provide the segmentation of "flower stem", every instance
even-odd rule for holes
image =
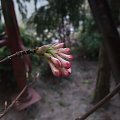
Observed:
[[[28,54],[34,54],[38,48],[34,48],[36,49],[33,49],[29,50],[31,49],[19,51],[13,54],[8,56],[1,60],[0,59],[0,64],[7,61],[8,60],[10,60],[16,57],[20,57]]]

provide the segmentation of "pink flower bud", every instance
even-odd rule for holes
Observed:
[[[59,51],[57,52],[63,52],[61,53],[69,54],[70,52],[70,48],[61,48],[57,50]]]
[[[58,53],[60,56],[69,60],[73,60],[73,56],[71,55],[69,55],[59,52]]]
[[[71,73],[70,73],[68,69],[62,68],[62,76],[66,77],[70,76]]]
[[[64,43],[57,43],[59,44],[55,44],[53,47],[56,49],[63,48],[64,47]]]
[[[70,74],[71,74],[71,68],[70,68],[68,69],[67,69]]]
[[[69,69],[71,67],[71,63],[70,62],[65,60],[59,56],[57,55],[55,56],[61,61],[62,67],[66,67],[64,68]]]
[[[56,67],[60,67],[61,66],[61,62],[56,58],[52,56],[51,55],[50,59]]]
[[[59,77],[61,76],[61,71],[55,67],[53,63],[49,61],[48,62],[54,76]]]

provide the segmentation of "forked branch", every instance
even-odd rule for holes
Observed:
[[[35,83],[39,76],[39,72],[38,74],[37,72],[33,80],[33,81],[26,85],[18,95],[11,103],[7,108],[5,105],[5,108],[3,112],[1,113],[0,114],[0,119],[10,110],[19,99],[24,92],[29,86],[33,85],[33,83]]]
[[[107,102],[115,95],[120,91],[120,83],[114,88],[115,89],[111,92],[100,101],[91,109],[81,117],[74,119],[77,120],[84,120],[93,113],[99,108]]]

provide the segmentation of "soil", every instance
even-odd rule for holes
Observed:
[[[81,116],[86,113],[89,109],[93,107],[91,103],[94,94],[94,90],[96,81],[95,81],[97,73],[97,63],[95,62],[87,61],[83,61],[79,62],[75,61],[73,63],[72,70],[72,74],[70,78],[66,80],[67,79],[58,80],[60,79],[54,79],[54,80],[50,77],[45,79],[41,79],[34,84],[33,87],[41,97],[42,99],[38,102],[36,103],[24,110],[19,112],[13,108],[0,120],[74,120],[78,117]],[[87,120],[120,120],[119,113],[120,115],[120,100],[119,95],[114,96],[107,105],[107,107],[101,108],[87,118]],[[4,97],[10,98],[7,96],[3,95],[0,95],[0,99],[3,100]],[[113,89],[115,85],[112,79],[111,89]],[[4,102],[1,102],[2,107]]]

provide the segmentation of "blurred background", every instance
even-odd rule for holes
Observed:
[[[93,20],[89,6],[86,0],[69,1],[65,0],[60,1],[58,0],[57,1],[51,0],[37,0],[33,1],[29,0],[15,0],[14,2],[18,23],[20,28],[21,36],[24,42],[24,45],[28,48],[32,48],[46,44],[53,43],[61,42],[65,42],[66,47],[70,47],[72,49],[72,53],[79,62],[81,58],[82,59],[97,60],[98,58],[99,49],[101,42],[101,38],[96,27],[94,20]],[[1,54],[1,58],[5,57],[8,53],[9,51],[5,50],[8,48],[1,48],[0,50]],[[0,29],[1,35],[4,31],[4,20],[1,12],[1,21]],[[32,58],[32,63],[36,65],[40,63],[39,59],[35,56],[33,57]],[[47,68],[43,66],[42,66],[43,64],[40,66],[43,68],[41,70],[45,72],[40,72],[44,74],[46,71],[42,70]]]
[[[71,48],[71,53],[73,54],[74,58],[72,69],[72,75],[68,78],[57,78],[53,76],[50,69],[48,65],[44,59],[40,59],[39,57],[35,55],[31,56],[33,73],[36,71],[40,71],[40,80],[34,88],[39,91],[43,98],[42,103],[44,104],[38,103],[41,105],[36,109],[41,111],[41,114],[33,115],[36,111],[35,107],[32,108],[33,112],[28,118],[27,113],[24,114],[24,118],[19,119],[22,120],[39,120],[41,117],[41,120],[71,120],[78,116],[81,111],[81,115],[86,111],[88,107],[90,107],[89,103],[92,101],[96,103],[101,99],[101,92],[99,97],[98,92],[94,91],[99,87],[96,83],[97,80],[105,77],[100,77],[99,72],[101,70],[98,66],[102,63],[100,58],[105,57],[100,55],[99,53],[102,43],[102,38],[93,18],[89,5],[87,0],[13,0],[14,2],[15,10],[20,31],[21,37],[26,48],[30,49],[39,46],[46,44],[54,43],[63,42],[65,43],[65,47]],[[111,120],[119,120],[118,116],[120,107],[118,104],[116,109],[115,105],[116,99],[114,99],[110,110],[103,109],[99,112],[92,116],[89,120],[110,120],[109,117],[113,118],[114,111],[116,114],[116,118]],[[113,17],[118,30],[119,32],[120,14],[120,4],[119,0],[107,0],[111,9],[111,13]],[[2,79],[3,73],[7,71],[8,74],[6,75],[7,79],[11,79],[14,83],[14,77],[11,65],[0,65],[0,79]],[[4,21],[2,13],[2,9],[0,9],[0,36],[5,35],[5,28]],[[2,47],[0,50],[0,59],[5,57],[10,54],[10,53],[7,47]],[[112,78],[109,70],[103,72],[106,73],[108,79]],[[107,84],[107,93],[103,94],[102,92],[102,97],[106,95],[109,91],[110,84]],[[60,116],[66,111],[65,115],[61,119]],[[47,115],[46,112],[48,112],[53,115]],[[114,82],[112,82],[112,87],[114,86]],[[55,110],[57,106],[59,110]],[[42,111],[39,109],[44,109]],[[98,116],[98,119],[95,117]],[[59,116],[59,118],[56,117]]]

